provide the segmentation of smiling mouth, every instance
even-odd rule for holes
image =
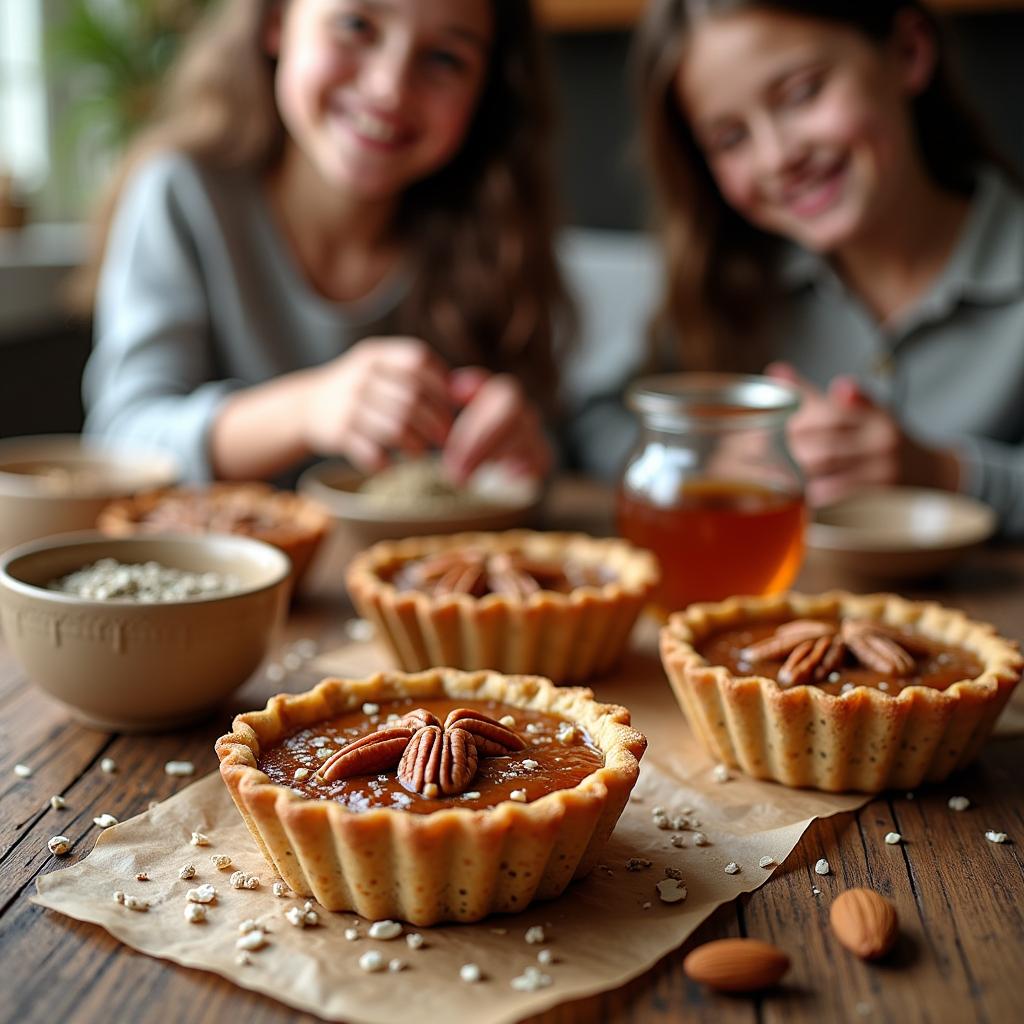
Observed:
[[[393,145],[400,141],[400,133],[397,127],[393,124],[364,111],[353,111],[348,116],[348,120],[356,134],[372,142],[389,145]]]
[[[841,192],[845,179],[846,163],[842,162],[832,166],[823,173],[815,175],[812,180],[783,190],[780,199],[783,206],[792,213],[801,218],[810,218],[821,214],[831,207]]]

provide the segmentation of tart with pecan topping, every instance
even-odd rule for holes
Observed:
[[[792,594],[768,598],[733,598],[717,604],[699,604],[671,617],[661,634],[662,661],[679,702],[692,728],[715,757],[760,778],[829,790],[876,791],[942,779],[974,758],[1020,677],[1022,661],[1015,645],[997,636],[991,625],[969,621],[963,614],[931,603],[906,601],[893,595],[854,595],[837,591],[816,597]]]
[[[585,535],[512,531],[505,533],[416,538],[376,544],[351,562],[346,579],[352,601],[363,616],[372,621],[404,670],[414,671],[441,664],[467,669],[490,668],[506,672],[540,674],[559,682],[580,681],[608,669],[622,653],[635,621],[659,576],[654,556],[623,541],[596,539]]]
[[[400,918],[423,926],[445,920],[472,921],[494,912],[519,911],[533,900],[553,898],[593,867],[635,784],[646,740],[630,726],[626,709],[595,702],[589,690],[556,687],[542,678],[440,669],[418,674],[384,673],[363,681],[325,680],[309,693],[273,697],[265,710],[237,716],[232,733],[217,741],[222,775],[245,821],[271,866],[293,889],[332,910],[353,910],[369,918]]]
[[[293,579],[297,581],[306,569],[330,526],[330,515],[315,502],[306,497],[256,482],[236,483],[222,482],[199,487],[174,487],[152,490],[112,502],[105,507],[98,518],[97,527],[110,536],[165,533],[229,533],[252,537],[274,545],[287,554],[292,561]]]

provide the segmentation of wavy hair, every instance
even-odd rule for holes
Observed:
[[[651,329],[652,344],[663,346],[670,337],[684,367],[697,369],[748,370],[757,366],[758,323],[773,294],[773,265],[779,240],[759,230],[734,211],[723,198],[675,96],[675,83],[688,30],[699,18],[748,9],[772,10],[847,25],[880,45],[891,36],[898,13],[911,8],[928,21],[937,42],[937,62],[928,86],[912,100],[912,121],[918,148],[928,173],[940,186],[954,192],[969,194],[978,165],[985,161],[1006,167],[961,99],[952,74],[938,21],[920,2],[906,0],[653,0],[637,36],[633,57],[641,107],[641,132],[655,187],[658,221],[667,267],[667,291]]]
[[[460,151],[446,166],[408,189],[400,202],[397,227],[413,274],[413,287],[398,313],[400,332],[423,337],[454,363],[480,362],[491,370],[516,372],[549,411],[553,410],[560,350],[574,334],[576,316],[559,270],[552,240],[558,222],[550,160],[553,126],[548,69],[529,0],[491,0],[495,31],[483,90]],[[127,150],[97,211],[91,256],[74,289],[80,306],[91,308],[117,199],[132,170],[157,151],[176,150],[216,169],[244,169],[263,174],[274,166],[282,152],[286,133],[273,99],[275,62],[263,49],[264,28],[275,7],[286,0],[224,0],[210,11],[190,36],[164,84],[152,120]]]

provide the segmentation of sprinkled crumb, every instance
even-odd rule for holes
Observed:
[[[525,933],[525,941],[529,944],[543,944],[546,940],[546,936],[545,929],[538,924],[527,929]]]
[[[499,719],[500,724],[508,728],[515,728],[516,724],[516,720],[513,715],[507,714]]]
[[[687,890],[680,880],[672,878],[664,878],[656,884],[658,896],[661,901],[667,903],[675,903],[686,899],[687,894]]]
[[[246,951],[240,951],[235,958],[235,963],[241,966],[247,966],[252,964],[252,959]]]
[[[188,903],[185,907],[183,912],[186,921],[193,924],[204,923],[207,919],[207,911],[204,905],[193,903]]]
[[[820,875],[829,875],[831,870],[829,863],[826,859],[822,858],[816,862],[814,868],[815,872]]]
[[[460,979],[464,982],[471,983],[475,983],[481,981],[482,977],[482,972],[477,964],[471,962],[462,965],[459,970]]]
[[[731,777],[728,767],[724,764],[717,764],[712,771],[713,780],[718,783],[723,783],[729,781]]]
[[[527,965],[522,974],[511,979],[510,986],[518,991],[533,991],[552,985],[552,978],[533,965]]]
[[[1008,837],[1007,833],[994,830],[987,830],[985,833],[985,838],[992,843],[1001,844],[1007,842]]]
[[[542,965],[550,965],[557,962],[552,950],[545,948],[538,951],[537,958],[538,962]]]
[[[404,961],[399,958],[393,958],[388,963],[388,970],[393,973],[400,972],[405,969],[406,965],[405,961]]]
[[[462,799],[467,800],[476,800],[481,797],[481,793],[478,791],[467,791],[462,794]]]
[[[694,845],[703,847],[710,845],[710,842],[706,835],[701,832],[695,832],[693,836],[693,841]]]
[[[235,943],[236,949],[244,951],[254,951],[263,948],[267,943],[266,933],[261,928],[255,928],[240,936]]]
[[[200,846],[205,846],[210,845],[210,840],[205,834],[198,832],[192,832],[190,841],[191,845],[199,847]]]
[[[521,763],[523,768],[529,771],[536,770],[539,766],[539,762],[533,759],[523,759]]]
[[[365,702],[362,706],[362,713],[369,716],[379,714],[380,708],[378,704],[371,702]]]
[[[405,938],[407,945],[411,950],[417,950],[423,947],[425,941],[421,933],[410,933],[405,936]]]
[[[112,815],[107,813],[103,813],[93,819],[93,823],[97,826],[104,829],[111,827],[118,824],[118,819]]]
[[[509,796],[512,801],[521,802],[527,802],[527,794],[525,789],[517,789],[510,792]]]
[[[275,897],[282,898],[286,897],[290,891],[286,883],[280,880],[276,880],[272,885],[272,892]]]
[[[812,887],[812,895],[816,896],[820,896],[821,894],[821,890],[816,887]]]
[[[360,969],[369,973],[374,973],[386,969],[386,961],[382,953],[376,950],[370,950],[360,956],[358,962]]]
[[[311,774],[309,769],[304,767],[298,767],[294,773],[294,780],[300,781],[306,778]]]
[[[666,866],[664,869],[664,876],[668,878],[679,880],[683,880],[683,874],[681,870],[672,866]]]
[[[304,907],[292,906],[285,912],[285,916],[289,923],[298,928],[302,928],[313,927],[319,924],[319,915],[312,908],[312,904],[307,901]]]
[[[183,880],[189,880],[195,877],[196,873],[196,869],[194,864],[189,863],[182,866],[179,870],[178,877]]]
[[[165,763],[164,770],[168,776],[177,777],[185,777],[192,776],[195,771],[194,765],[191,761],[181,760],[173,760]]]
[[[235,889],[257,890],[261,885],[259,877],[255,875],[250,875],[240,870],[232,873],[229,879],[229,884]]]
[[[49,801],[50,807],[54,810],[60,810],[66,808],[67,805],[64,797],[59,795],[52,795]]]
[[[105,757],[101,760],[100,765],[101,771],[106,774],[112,774],[117,772],[117,763],[113,758]]]
[[[970,800],[964,796],[951,796],[948,801],[948,806],[951,810],[959,812],[967,810],[971,805]]]
[[[210,859],[214,866],[219,870],[223,870],[231,866],[232,860],[230,856],[223,854],[213,854]]]
[[[58,856],[64,856],[71,850],[71,841],[65,836],[59,835],[51,838],[47,841],[47,846],[51,854]]]
[[[249,919],[245,919],[239,923],[237,930],[240,935],[246,934],[259,928],[258,922],[254,919],[250,918]]]
[[[765,869],[772,867],[777,863],[774,857],[766,855],[760,858],[758,862],[758,867]]]
[[[189,902],[201,904],[207,904],[211,903],[216,899],[217,893],[216,889],[212,884],[206,883],[194,889],[187,890],[186,898]]]
[[[642,903],[642,909],[647,910],[651,909],[652,905],[652,901],[646,901]]]
[[[15,775],[19,778],[24,779],[31,777],[33,773],[31,767],[20,763],[15,765],[13,770]]]
[[[626,863],[626,867],[628,871],[635,872],[649,869],[652,865],[652,861],[644,858],[630,858]]]
[[[739,873],[740,869],[739,865],[735,862],[730,862],[725,865],[724,869],[725,873],[732,875]]]
[[[357,928],[353,927],[345,928],[344,936],[347,941],[355,941],[359,939],[359,933]]]
[[[890,831],[884,836],[884,842],[889,845],[897,845],[902,843],[903,839],[902,835],[898,832]]]
[[[381,940],[391,940],[399,937],[402,933],[402,926],[399,922],[390,920],[374,921],[370,926],[368,932],[370,938]]]

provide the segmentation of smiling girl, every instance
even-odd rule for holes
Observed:
[[[552,460],[542,423],[555,377],[554,336],[568,306],[551,247],[553,211],[546,164],[549,122],[544,72],[528,0],[224,0],[186,48],[153,123],[127,156],[108,215],[101,222],[95,346],[85,376],[89,432],[171,449],[193,479],[273,477],[314,455],[342,455],[366,471],[381,467],[393,453],[438,448],[452,477],[462,479],[484,460],[501,460],[526,473],[543,476]]]
[[[909,483],[967,491],[995,505],[1006,529],[1024,533],[1024,198],[953,96],[935,21],[918,2],[655,0],[638,43],[645,130],[660,201],[669,283],[659,326],[679,341],[679,362],[688,367],[771,372],[801,385],[804,405],[791,422],[790,445],[808,480],[810,502],[825,504],[870,483]]]

